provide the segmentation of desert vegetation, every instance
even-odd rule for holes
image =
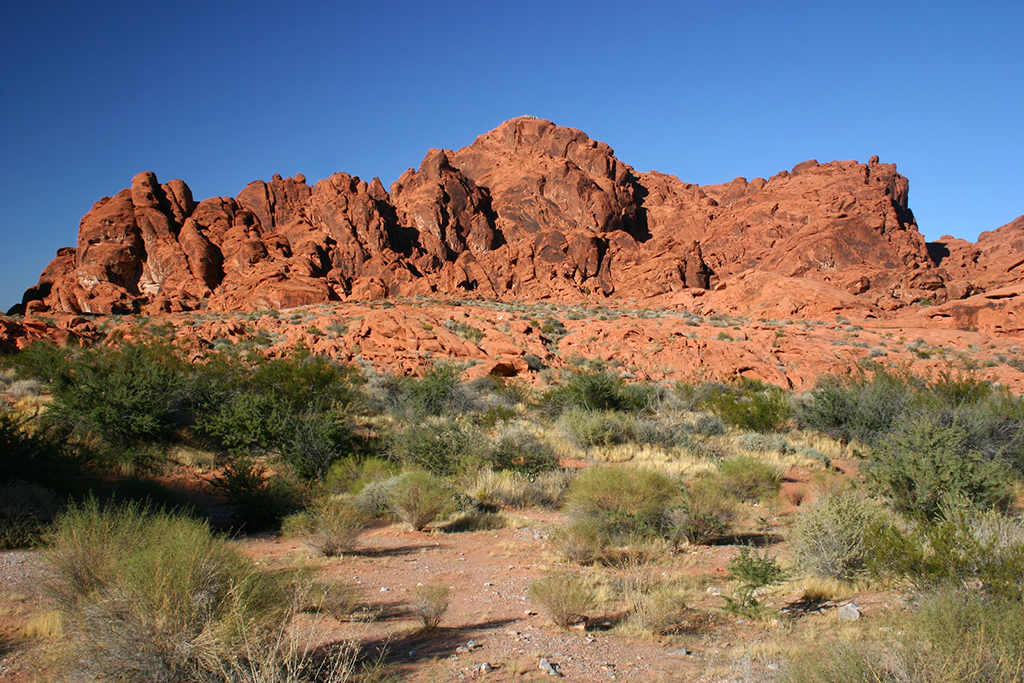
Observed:
[[[1017,504],[1024,467],[1024,399],[955,366],[926,377],[870,360],[844,376],[827,376],[802,395],[754,380],[676,382],[626,381],[626,370],[583,358],[533,384],[494,375],[463,382],[464,365],[440,361],[420,377],[394,376],[299,350],[269,359],[257,349],[209,350],[191,359],[167,342],[114,340],[105,345],[77,348],[38,343],[4,360],[4,406],[0,416],[0,546],[41,549],[51,577],[41,598],[58,627],[22,630],[18,646],[46,651],[45,671],[81,680],[254,681],[333,681],[367,679],[407,672],[378,642],[368,651],[344,625],[401,614],[419,624],[403,638],[444,638],[464,588],[437,579],[414,587],[397,613],[322,577],[333,563],[375,563],[372,537],[387,528],[406,539],[433,539],[529,528],[541,544],[518,594],[567,638],[597,633],[649,643],[711,642],[718,628],[764,629],[778,647],[722,654],[779,680],[940,680],[1020,680],[1020,597],[1024,584],[1024,527]],[[804,628],[811,615],[831,614],[862,592],[890,595],[899,608],[874,617],[896,640],[849,630]],[[316,558],[312,568],[289,562],[270,570],[242,552],[247,538],[289,542]],[[168,483],[183,480],[217,502],[205,506]],[[464,323],[459,335],[477,340],[476,328]],[[553,338],[565,330],[545,321]]]

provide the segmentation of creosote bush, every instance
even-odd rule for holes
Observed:
[[[485,440],[479,430],[470,423],[445,417],[430,417],[420,422],[396,428],[388,438],[388,454],[392,459],[409,467],[421,468],[439,476],[451,476],[467,466],[482,461],[484,456]]]
[[[968,434],[955,426],[946,425],[932,416],[926,416],[904,424],[881,443],[868,467],[868,477],[876,490],[891,497],[897,510],[909,515],[934,518],[946,502],[962,502],[979,508],[1004,507],[1010,503],[1009,468],[1003,461],[986,459],[983,454],[970,448]]]
[[[505,470],[532,476],[558,468],[559,463],[558,458],[550,446],[523,424],[507,423],[499,427],[489,446],[487,457],[493,468],[499,471]]]

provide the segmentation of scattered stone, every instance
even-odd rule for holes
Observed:
[[[482,662],[477,668],[480,673],[488,673],[494,670],[494,667],[488,662]]]
[[[547,657],[542,657],[539,661],[539,669],[548,675],[561,676],[555,664],[551,663]]]
[[[671,656],[686,656],[692,654],[685,648],[680,648],[668,653]]]
[[[850,602],[840,607],[837,611],[837,617],[840,621],[851,622],[859,620],[862,615],[858,604],[854,602]]]

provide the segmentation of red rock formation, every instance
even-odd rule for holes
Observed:
[[[952,240],[926,247],[908,205],[908,182],[891,164],[808,161],[770,178],[700,187],[657,172],[638,173],[615,157],[612,148],[577,131],[527,116],[506,122],[459,151],[430,150],[418,169],[405,172],[387,193],[377,178],[369,183],[340,172],[310,187],[302,175],[250,183],[236,198],[218,197],[195,203],[185,182],[173,180],[162,186],[151,172],[137,175],[130,188],[99,202],[82,218],[77,249],[62,250],[24,297],[24,310],[76,313],[169,312],[207,307],[222,311],[291,307],[328,301],[433,294],[532,299],[649,298],[690,292],[693,303],[705,289],[717,289],[700,304],[757,317],[808,317],[836,311],[876,317],[925,299],[938,303],[1020,281],[1024,268],[1024,218],[982,237],[977,246]]]

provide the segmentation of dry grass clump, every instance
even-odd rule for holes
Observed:
[[[803,509],[797,519],[790,537],[796,564],[813,576],[829,579],[850,580],[856,576],[864,569],[870,554],[869,539],[875,528],[884,521],[885,515],[877,504],[853,492],[849,491],[823,495],[812,505]]]
[[[452,492],[444,481],[430,473],[422,470],[414,470],[401,475],[388,492],[390,509],[398,518],[407,523],[415,530],[420,531],[438,518],[452,506]]]
[[[550,572],[543,578],[533,582],[530,586],[530,594],[533,599],[559,628],[567,629],[573,624],[586,621],[586,615],[595,605],[595,591],[581,576],[566,572]]]
[[[259,570],[199,521],[167,513],[145,514],[137,505],[103,509],[93,500],[82,505],[73,505],[57,522],[48,540],[47,556],[53,571],[48,589],[59,610],[68,643],[63,650],[67,679],[122,681],[126,683],[188,681],[235,683],[347,681],[355,671],[355,650],[345,645],[325,654],[313,654],[315,625],[304,631],[300,626],[311,621],[300,613],[309,600],[303,584],[288,584]]]
[[[450,601],[450,591],[448,585],[426,585],[417,588],[414,601],[411,607],[411,612],[421,621],[423,630],[432,630],[438,627],[449,607]]]
[[[351,551],[355,548],[360,535],[369,523],[369,518],[350,499],[325,497],[317,500],[304,511],[286,519],[282,528],[286,535],[298,537],[306,544],[326,557],[335,557]]]
[[[516,472],[509,471],[495,472],[491,470],[481,470],[476,476],[468,490],[475,499],[486,505],[515,508],[541,507],[548,508],[558,508],[563,501],[569,485],[574,476],[573,472],[565,470],[555,470],[542,473],[532,477]]]
[[[944,590],[921,599],[916,610],[901,615],[890,622],[888,631],[865,641],[817,643],[813,649],[791,659],[780,680],[786,683],[860,683],[864,681],[898,681],[902,683],[932,683],[938,681],[965,683],[1019,683],[1024,666],[1024,606],[1017,598],[998,598],[971,591]]]
[[[724,461],[715,477],[723,493],[741,501],[755,502],[766,499],[777,494],[781,486],[783,475],[782,468],[760,459],[744,456],[737,456]]]

